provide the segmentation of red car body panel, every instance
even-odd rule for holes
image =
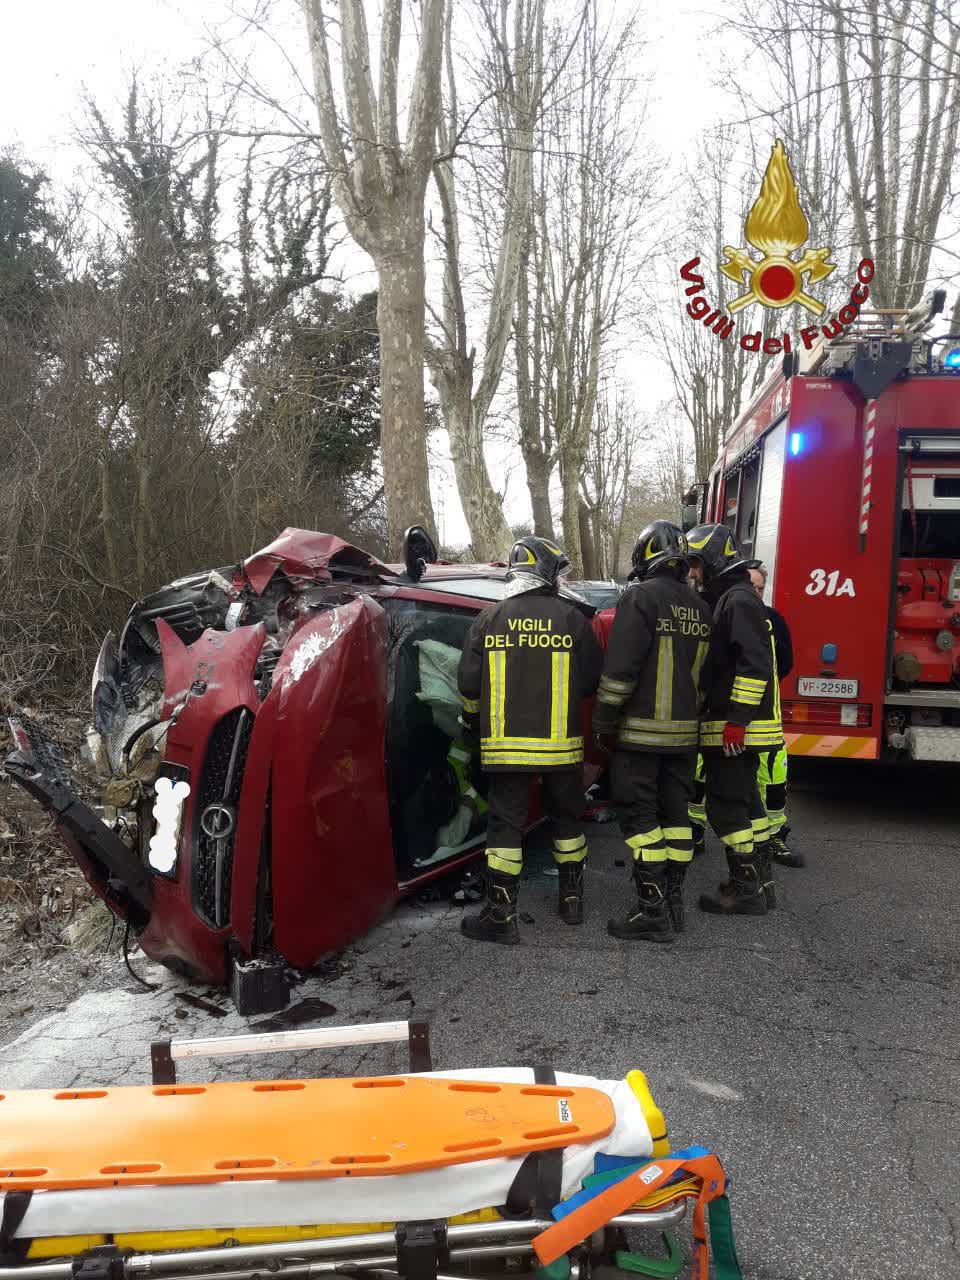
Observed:
[[[242,706],[256,716],[260,701],[251,676],[266,633],[261,625],[229,632],[207,630],[193,645],[186,646],[164,619],[157,619],[157,628],[164,668],[164,714],[167,719],[197,681],[207,685],[202,695],[188,700],[166,738],[165,762],[188,769],[192,788],[184,806],[178,857],[174,878],[156,877],[154,910],[140,941],[145,953],[174,968],[185,968],[216,982],[223,982],[226,970],[225,944],[230,929],[213,929],[196,914],[193,889],[193,859],[196,829],[199,824],[197,779],[213,728],[224,716]]]
[[[290,577],[302,577],[317,581],[328,581],[332,579],[331,562],[336,559],[340,568],[359,568],[382,575],[393,575],[397,571],[376,558],[333,535],[288,527],[270,544],[243,562],[243,574],[254,590],[261,594],[279,568]]]
[[[276,948],[294,965],[308,967],[369,929],[394,900],[396,884],[385,772],[386,689],[386,624],[383,609],[368,596],[311,618],[290,640],[274,677],[279,693],[272,781],[274,934]]]

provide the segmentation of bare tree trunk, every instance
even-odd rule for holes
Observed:
[[[382,424],[381,435],[384,475],[392,478],[385,490],[389,544],[394,554],[399,548],[404,529],[419,522],[434,533],[426,447],[423,370],[425,298],[424,229],[422,211],[413,210],[404,240],[390,253],[375,257],[379,284],[377,318],[380,341]]]
[[[342,95],[334,89],[325,15],[320,0],[302,0],[313,68],[315,99],[324,156],[331,175],[334,194],[350,235],[375,261],[379,278],[378,322],[381,340],[383,470],[391,553],[398,555],[403,528],[419,522],[435,537],[426,448],[423,384],[424,330],[424,209],[426,186],[436,155],[436,138],[441,115],[441,67],[443,51],[444,0],[423,0],[416,65],[409,95],[405,141],[401,143],[398,128],[398,73],[403,17],[402,0],[385,0],[380,20],[379,83],[375,90],[365,12],[361,0],[337,0],[340,22]]]
[[[549,494],[550,472],[551,468],[541,448],[530,450],[521,441],[521,449],[525,464],[528,489],[531,501],[534,532],[539,536],[555,539],[555,530]]]
[[[600,575],[597,560],[597,556],[592,523],[592,514],[581,496],[578,503],[578,516],[582,569],[582,576],[587,579],[597,579]]]
[[[540,378],[541,302],[531,311],[528,278],[532,225],[528,225],[524,234],[516,309],[515,326],[516,378],[518,410],[519,444],[524,461],[535,534],[555,540],[554,526],[549,490],[554,459],[545,447],[542,432],[546,426],[546,418],[542,411]]]
[[[570,576],[574,578],[582,578],[584,574],[583,556],[580,529],[580,473],[584,462],[570,455],[564,459],[561,469],[563,546],[571,565]]]

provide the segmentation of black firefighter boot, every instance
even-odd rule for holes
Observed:
[[[486,874],[486,899],[479,911],[463,915],[460,927],[461,933],[472,940],[514,945],[520,942],[517,920],[517,905],[520,876],[492,870],[488,868]]]
[[[727,857],[729,872],[729,881],[719,886],[715,893],[701,895],[699,902],[701,911],[713,914],[738,914],[759,916],[767,913],[767,903],[763,888],[759,864],[754,855],[738,856],[728,852]]]
[[[610,921],[607,926],[610,936],[626,940],[643,940],[655,942],[671,942],[675,937],[668,908],[666,895],[667,873],[663,863],[646,863],[636,860],[633,869],[633,877],[639,899],[624,918]]]
[[[777,905],[776,890],[772,868],[772,853],[771,844],[769,840],[755,846],[755,858],[758,864],[762,888],[768,909],[775,909]]]
[[[558,886],[559,892],[558,911],[563,922],[570,925],[579,925],[583,923],[583,897],[584,861],[578,862],[564,862],[558,864]]]
[[[667,905],[671,923],[675,933],[684,932],[684,918],[683,885],[689,864],[671,860],[666,863],[666,893]]]

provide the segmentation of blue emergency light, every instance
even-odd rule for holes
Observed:
[[[960,370],[960,347],[955,347],[946,353],[943,359],[943,365],[945,369]]]
[[[804,445],[804,440],[803,433],[795,431],[790,433],[789,442],[789,449],[792,456],[797,456],[802,452]]]
[[[832,664],[836,663],[838,650],[836,644],[828,642],[822,646],[821,659],[825,664]]]

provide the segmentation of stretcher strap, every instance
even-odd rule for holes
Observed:
[[[14,1238],[24,1219],[33,1194],[30,1190],[6,1192],[3,1199],[2,1219],[0,1217],[0,1265],[9,1266],[23,1261],[29,1247],[29,1241]]]
[[[632,1251],[616,1250],[615,1261],[618,1269],[649,1277],[653,1280],[670,1280],[679,1274],[683,1267],[683,1259],[675,1239],[671,1233],[665,1232],[660,1235],[666,1252],[666,1257],[662,1259],[655,1258]]]
[[[505,1204],[501,1210],[504,1216],[510,1218],[521,1218],[529,1216],[532,1205],[539,1216],[546,1217],[561,1198],[562,1188],[563,1147],[528,1154],[523,1161],[510,1187]],[[554,1069],[547,1065],[533,1066],[535,1084],[556,1085],[556,1075]]]
[[[709,1280],[709,1256],[705,1209],[709,1202],[724,1194],[727,1179],[716,1155],[708,1154],[704,1156],[663,1158],[652,1161],[590,1199],[535,1238],[533,1244],[541,1263],[548,1264],[606,1226],[612,1218],[627,1211],[640,1199],[664,1186],[679,1173],[692,1174],[701,1181],[693,1213],[693,1280]]]
[[[732,1226],[729,1199],[724,1195],[719,1196],[708,1204],[708,1214],[716,1280],[742,1280],[742,1273],[736,1252]]]

